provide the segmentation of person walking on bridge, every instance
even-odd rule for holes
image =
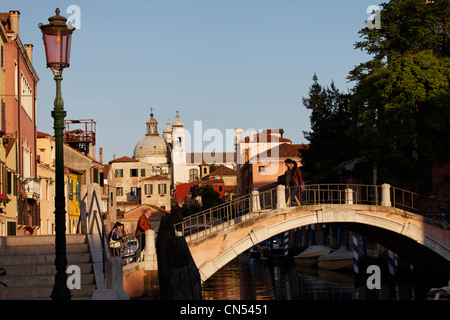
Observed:
[[[182,199],[178,199],[177,202],[177,203],[173,209],[171,210],[171,214],[174,227],[176,225],[177,234],[179,237],[182,233],[182,226],[181,224],[184,220],[182,212],[182,208],[184,204],[184,202]]]
[[[297,197],[297,193],[300,194],[304,191],[304,180],[303,182],[301,171],[297,164],[297,162],[291,159],[285,159],[285,163],[288,168],[286,176],[288,178],[287,185],[288,192],[288,197],[287,204],[290,205],[292,196],[293,197],[299,206],[301,205],[299,198]]]
[[[145,208],[143,213],[139,219],[137,225],[136,229],[135,234],[138,239],[138,241],[140,237],[139,246],[136,256],[138,258],[140,257],[140,253],[145,249],[145,231],[152,229],[151,228],[151,224],[149,220],[149,219],[152,215],[152,209],[148,207],[146,208]]]

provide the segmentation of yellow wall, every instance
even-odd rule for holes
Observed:
[[[68,227],[69,233],[75,233],[76,228],[80,217],[80,199],[81,181],[82,175],[74,173],[69,173],[69,182],[68,186],[69,190],[69,210],[68,215],[69,221],[69,225]]]

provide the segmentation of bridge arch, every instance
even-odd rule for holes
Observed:
[[[206,280],[222,267],[240,254],[259,243],[283,232],[304,226],[319,223],[337,223],[345,225],[350,229],[372,232],[375,236],[376,241],[376,234],[388,236],[395,235],[397,240],[407,238],[410,243],[417,244],[426,249],[421,251],[426,252],[431,251],[444,263],[443,267],[449,270],[450,254],[450,239],[448,235],[448,226],[437,223],[431,223],[421,216],[396,208],[386,206],[343,204],[336,205],[330,204],[322,204],[297,207],[286,208],[250,213],[241,217],[237,223],[232,223],[213,230],[209,233],[199,237],[198,234],[186,237],[191,254],[199,270],[202,281]]]

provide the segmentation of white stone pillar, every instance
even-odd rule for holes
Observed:
[[[277,188],[277,209],[287,208],[286,207],[286,192],[285,194],[286,187],[283,185],[278,185]]]
[[[390,191],[390,185],[388,184],[382,184],[381,204],[383,206],[391,206]]]
[[[155,235],[155,231],[153,230],[149,230],[145,231],[145,241],[144,260],[145,264],[144,265],[144,269],[147,270],[157,270],[157,257],[156,252]]]
[[[259,191],[255,190],[253,190],[252,193],[252,210],[250,211],[255,212],[260,211],[260,202]]]
[[[353,204],[353,190],[350,188],[346,188],[345,191],[345,204]]]

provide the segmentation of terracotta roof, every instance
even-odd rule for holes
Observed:
[[[165,176],[161,175],[152,175],[152,176],[141,179],[141,181],[148,180],[171,180]]]
[[[37,138],[53,137],[53,136],[47,133],[42,132],[38,131],[37,132]]]
[[[123,162],[139,162],[139,160],[131,158],[127,156],[123,156],[123,157],[113,160],[112,160],[108,163],[112,164],[110,163]]]
[[[258,155],[258,158],[264,159],[267,155],[267,157],[272,157],[276,156],[279,158],[299,157],[300,158],[302,156],[300,150],[306,149],[310,146],[306,144],[293,144],[283,143],[271,149],[267,150],[267,154],[263,153]]]
[[[4,24],[9,20],[10,14],[11,13],[1,12],[0,13],[0,22]]]
[[[212,172],[207,176],[236,176],[237,174],[236,170],[231,169],[231,168],[226,167],[222,167],[217,170],[213,172]]]

